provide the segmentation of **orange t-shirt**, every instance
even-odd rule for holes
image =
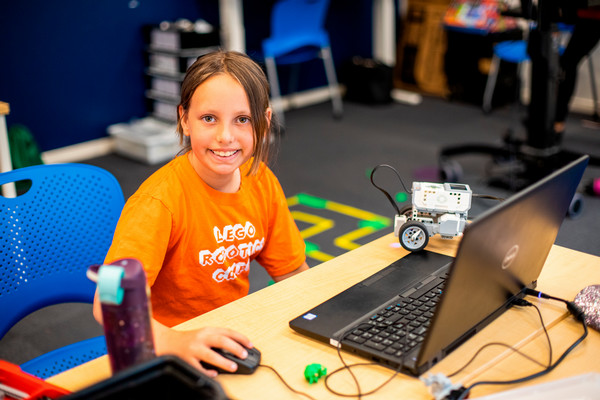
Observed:
[[[176,158],[150,176],[126,202],[116,229],[111,247],[106,257],[106,264],[121,258],[137,258],[143,264],[151,290],[152,312],[155,319],[168,326],[173,326],[244,296],[248,293],[250,262],[255,259],[272,276],[282,276],[300,267],[305,260],[305,246],[287,205],[283,191],[276,177],[264,163],[256,175],[246,176],[249,162],[242,166],[240,191],[233,193],[224,193],[213,189],[202,181],[191,165],[186,154]]]

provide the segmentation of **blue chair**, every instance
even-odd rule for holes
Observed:
[[[0,184],[15,182],[25,184],[15,198],[0,197],[0,308],[2,315],[0,322],[0,339],[19,321],[34,311],[52,305],[70,302],[93,303],[95,284],[86,277],[87,268],[93,264],[102,263],[112,241],[114,230],[124,204],[123,192],[116,178],[107,171],[94,166],[73,163],[68,164],[42,165],[27,167],[0,174]],[[25,371],[43,379],[106,353],[104,335],[49,352],[20,366]]]
[[[262,42],[268,79],[271,87],[272,106],[281,123],[284,124],[283,107],[277,71],[277,65],[294,65],[318,58],[323,60],[335,117],[341,117],[343,110],[342,102],[331,52],[329,35],[324,27],[327,12],[330,0],[279,0],[273,6],[271,18],[271,36]]]
[[[529,60],[529,56],[527,52],[527,41],[523,40],[511,40],[501,42],[495,45],[493,49],[493,57],[484,92],[482,109],[486,113],[490,112],[492,107],[492,99],[496,83],[501,61],[503,60],[517,65],[517,77],[520,77],[522,63]]]
[[[493,56],[488,77],[484,91],[482,110],[486,113],[491,112],[493,94],[496,83],[501,61],[512,63],[517,65],[517,77],[520,77],[521,69],[521,65],[525,62],[530,60],[527,50],[527,40],[508,40],[496,44],[493,49]],[[573,26],[562,23],[558,25],[558,32],[566,37],[572,32]],[[597,96],[595,92],[595,84],[594,77],[592,73],[593,69],[592,60],[588,56],[588,62],[590,70],[593,87],[594,104],[597,103]],[[565,49],[565,44],[559,44],[559,54],[563,53]]]

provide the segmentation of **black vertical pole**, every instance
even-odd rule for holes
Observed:
[[[558,7],[557,0],[538,0],[537,26],[531,30],[528,49],[531,60],[531,97],[529,107],[529,115],[527,123],[527,145],[535,156],[544,157],[557,152],[558,142],[553,127],[555,116],[559,71],[559,57],[556,18]]]

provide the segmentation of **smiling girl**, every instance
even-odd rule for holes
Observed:
[[[188,70],[182,83],[177,128],[183,147],[181,154],[151,175],[128,200],[124,208],[105,262],[109,263],[122,258],[136,258],[142,261],[150,288],[154,322],[153,329],[157,354],[175,354],[213,376],[216,371],[205,371],[199,361],[205,361],[230,371],[236,366],[213,351],[211,347],[222,348],[244,359],[252,344],[244,335],[224,328],[206,328],[195,331],[177,331],[173,326],[247,295],[249,287],[248,275],[251,261],[256,260],[276,282],[308,269],[305,259],[305,246],[287,205],[285,196],[279,182],[267,165],[273,127],[268,82],[261,68],[247,56],[236,52],[219,51],[200,57]],[[93,310],[97,320],[101,320],[100,304],[96,300]]]

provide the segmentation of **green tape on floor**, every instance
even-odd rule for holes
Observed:
[[[306,253],[309,253],[315,251],[319,251],[320,249],[320,247],[316,244],[305,240],[306,249]]]
[[[372,220],[368,221],[366,220],[362,220],[358,222],[358,226],[361,228],[366,227],[370,227],[375,229],[376,230],[382,229],[388,226],[389,226],[389,222],[386,220]]]
[[[322,209],[326,208],[327,202],[327,200],[309,195],[307,194],[301,193],[297,195],[297,196],[299,203],[306,206],[318,209]]]

